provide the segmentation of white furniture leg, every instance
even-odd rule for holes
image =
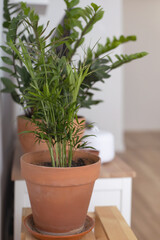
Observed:
[[[14,240],[20,240],[21,238],[21,233],[22,215],[22,208],[25,207],[30,207],[30,203],[27,191],[26,184],[24,180],[19,180],[14,182],[15,186],[14,184]]]
[[[129,226],[131,226],[131,213],[132,197],[132,178],[123,178],[122,181],[122,185],[121,202],[121,213],[125,219]]]

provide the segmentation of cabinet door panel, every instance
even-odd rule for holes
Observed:
[[[92,198],[91,196],[91,201],[89,207],[89,211],[94,211],[94,207],[97,206],[117,206],[120,211],[121,201],[120,203],[121,197],[121,191],[119,190],[107,191],[109,190],[104,191],[104,190],[102,191],[93,191]]]

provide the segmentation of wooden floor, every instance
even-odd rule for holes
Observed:
[[[139,240],[160,240],[160,132],[129,132],[125,134],[126,150],[123,154],[119,154],[125,162],[126,162],[137,172],[137,176],[133,182],[133,190],[132,213],[132,228],[136,235]]]

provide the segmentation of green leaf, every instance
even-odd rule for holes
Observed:
[[[21,104],[21,100],[18,94],[14,89],[11,93],[12,98],[16,103]]]
[[[1,44],[0,48],[1,47],[3,51],[10,55],[13,55],[13,53],[10,48],[9,48],[5,46],[2,46]]]
[[[46,40],[52,35],[55,30],[55,28],[53,28],[50,32],[44,39]]]
[[[119,38],[113,37],[113,40],[112,40],[109,38],[106,39],[106,41],[105,45],[99,44],[98,43],[97,51],[95,53],[95,58],[97,58],[101,55],[110,51],[116,48],[120,45],[124,43],[126,43],[130,41],[136,41],[136,36],[133,35],[125,37],[126,36],[121,35]]]
[[[8,29],[10,25],[10,23],[6,21],[4,22],[3,23],[3,27]]]
[[[22,56],[21,54],[12,41],[10,39],[10,43],[9,41],[8,44],[18,56],[19,58],[25,65],[32,78],[34,78],[34,73],[32,63],[31,58],[27,49],[23,42],[19,39],[19,44],[21,48],[22,52]]]
[[[74,0],[70,1],[68,0],[64,0],[67,6],[68,9],[69,7],[69,9],[74,7],[75,6],[79,4],[79,0]]]
[[[29,87],[31,79],[31,77],[27,70],[24,66],[20,67],[21,66],[16,65],[16,70],[18,73],[20,77],[24,87],[25,88]]]
[[[95,12],[101,7],[95,4],[96,3],[91,3],[91,5],[95,11]]]
[[[94,19],[94,24],[98,21],[102,19],[104,14],[104,12],[101,8],[98,12],[96,12]]]
[[[113,65],[110,66],[111,70],[112,70],[119,67],[124,64],[128,63],[132,61],[143,57],[149,54],[146,52],[139,52],[141,53],[137,53],[128,55],[120,55],[122,56],[116,55],[117,60],[118,58],[119,60],[111,64]]]
[[[0,67],[0,69],[4,71],[5,72],[12,74],[13,74],[12,70],[6,67]]]
[[[9,65],[13,65],[13,61],[8,57],[4,56],[5,57],[1,57],[3,62]]]
[[[10,93],[16,88],[18,87],[8,78],[2,77],[1,80],[3,84],[5,87],[6,88],[2,90],[2,92],[6,92]]]
[[[30,12],[30,8],[28,7],[27,6],[25,2],[21,2],[21,7],[25,15],[28,16],[29,12]]]
[[[93,54],[91,48],[88,48],[87,51],[87,58],[88,60],[92,60]]]
[[[93,28],[93,25],[89,25],[91,26],[88,26],[84,33],[84,35],[85,35],[90,32]]]
[[[81,8],[77,7],[75,8],[73,8],[68,11],[67,12],[67,19],[72,18],[76,18],[77,19],[81,17],[83,12],[83,10]]]
[[[17,30],[19,25],[23,18],[22,13],[21,13],[19,14],[15,17],[13,18],[9,26],[8,32],[7,35],[7,41],[8,43],[11,39],[14,43],[17,36]]]
[[[82,45],[85,39],[84,36],[78,43],[78,47]]]

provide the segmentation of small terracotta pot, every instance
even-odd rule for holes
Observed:
[[[94,155],[99,156],[99,151],[98,150],[90,149],[85,150],[84,148],[84,151],[86,151],[92,154],[96,154]]]
[[[38,231],[45,233],[52,233],[56,235],[71,234],[80,232],[83,228],[95,180],[98,178],[100,170],[100,158],[96,155],[85,152],[83,150],[79,150],[74,153],[74,162],[79,158],[84,159],[89,165],[78,167],[59,168],[49,167],[44,167],[37,164],[50,161],[49,151],[43,151],[24,154],[21,158],[21,173],[26,181],[30,199],[34,222]]]
[[[30,123],[32,122],[26,117],[22,115],[17,117],[17,128],[18,132],[19,140],[21,144],[23,152],[27,153],[28,152],[32,152],[36,151],[47,150],[48,148],[46,143],[44,142],[46,141],[42,141],[39,143],[40,142],[35,142],[35,137],[33,133],[26,133],[20,134],[21,132],[26,131],[33,131],[37,128],[34,123]],[[78,116],[78,120],[80,123],[83,119],[84,121],[82,125],[85,127],[85,118],[80,116],[79,118]],[[84,133],[84,130],[82,130],[78,135],[81,137],[79,138],[83,137]],[[74,121],[75,125],[77,124],[75,119]]]
[[[35,142],[35,137],[33,133],[24,133],[20,134],[21,132],[26,131],[32,131],[36,130],[37,126],[36,128],[35,124],[31,123],[31,121],[24,116],[18,116],[17,119],[17,128],[20,144],[21,142],[22,150],[25,152],[31,152],[43,150],[47,150],[48,149],[47,144],[43,141],[39,142],[41,143]]]
[[[82,121],[81,127],[83,128],[78,134],[78,135],[81,139],[84,135],[85,130],[86,120],[83,116],[78,116],[78,122],[81,123]],[[74,118],[75,129],[76,128],[77,122]],[[76,132],[76,129],[75,130]]]

